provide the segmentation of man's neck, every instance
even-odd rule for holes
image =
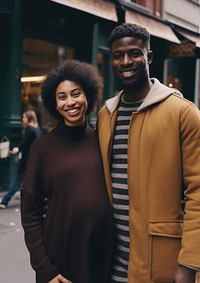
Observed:
[[[126,102],[134,102],[142,100],[146,97],[149,91],[153,84],[150,80],[146,83],[136,87],[124,88],[123,91],[123,100]]]

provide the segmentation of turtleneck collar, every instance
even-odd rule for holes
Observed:
[[[87,125],[86,121],[85,124],[80,126],[69,126],[65,125],[63,121],[60,121],[57,127],[58,131],[63,135],[69,139],[72,140],[81,140],[85,135],[86,130],[87,126]]]

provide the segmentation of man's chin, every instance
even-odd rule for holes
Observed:
[[[131,79],[125,79],[121,80],[121,85],[125,87],[134,87],[136,84],[135,80]]]

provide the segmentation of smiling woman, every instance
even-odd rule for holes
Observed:
[[[47,108],[59,122],[55,129],[42,137],[33,145],[21,188],[21,207],[22,223],[25,233],[26,244],[30,254],[32,266],[36,273],[36,283],[57,283],[61,282],[70,283],[108,283],[113,241],[113,234],[112,211],[106,188],[102,160],[96,131],[87,125],[87,116],[92,110],[97,100],[102,93],[102,80],[96,68],[92,65],[74,60],[69,60],[62,65],[52,70],[46,77],[42,85],[41,93],[44,104]],[[46,216],[44,219],[40,203],[43,203],[43,198],[48,198]]]
[[[56,91],[56,107],[58,111],[64,119],[64,123],[69,126],[76,126],[83,125],[85,122],[86,116],[85,114],[87,110],[88,106],[87,99],[84,91],[81,87],[81,86],[76,83],[72,81],[65,80],[65,81],[60,83],[57,88]]]
[[[41,92],[42,100],[44,105],[49,111],[55,119],[59,120],[63,120],[62,116],[57,109],[56,104],[56,91],[59,86],[59,84],[65,81],[70,81],[75,83],[79,85],[79,89],[81,87],[84,92],[87,99],[88,105],[87,112],[84,114],[89,115],[94,108],[95,104],[100,100],[102,96],[103,84],[102,78],[99,73],[96,67],[87,63],[76,60],[67,60],[65,63],[58,67],[51,70],[44,80],[41,88]]]

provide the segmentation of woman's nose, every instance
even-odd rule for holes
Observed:
[[[75,104],[76,103],[74,98],[69,96],[67,100],[67,104],[70,105],[70,106]]]

